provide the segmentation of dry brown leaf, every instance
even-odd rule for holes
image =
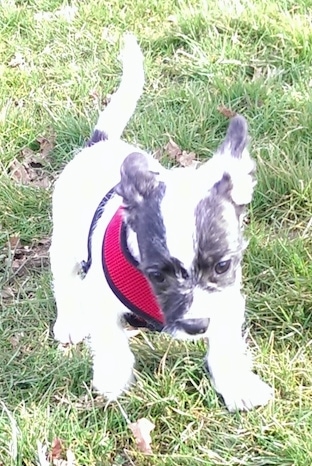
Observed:
[[[51,450],[47,455],[47,447],[39,441],[37,443],[38,457],[40,466],[48,466],[52,464],[55,466],[77,466],[74,453],[69,449],[65,452],[61,439],[56,438],[52,441]]]
[[[196,154],[193,152],[188,152],[184,150],[181,150],[181,149],[171,138],[165,147],[165,150],[171,159],[172,159],[177,162],[180,166],[184,167],[193,166],[197,165],[196,158]]]
[[[62,455],[63,447],[63,446],[62,442],[60,438],[56,437],[57,438],[54,438],[51,445],[51,449],[48,455],[48,459],[51,461],[55,460],[56,459],[60,459]]]
[[[45,267],[49,264],[49,257],[48,252],[50,245],[50,238],[45,237],[40,240],[35,241],[30,245],[23,245],[16,236],[12,236],[9,241],[6,248],[4,250],[4,260],[7,266],[9,266],[13,272],[19,276],[21,276],[25,274],[27,270]]]
[[[24,272],[23,270],[27,260],[25,256],[21,257],[23,258],[17,259],[13,259],[10,264],[12,271],[19,276],[21,276],[25,273]]]
[[[24,335],[24,333],[22,332],[21,332],[13,334],[10,338],[9,336],[9,341],[13,348],[17,348],[19,346],[21,339]]]
[[[49,137],[39,137],[38,136],[37,141],[40,145],[40,151],[41,159],[47,159],[54,148],[55,146],[55,135],[50,133]]]
[[[163,149],[158,149],[153,153],[153,157],[157,160],[161,160],[163,156],[164,152]]]
[[[175,160],[177,161],[178,157],[182,154],[182,152],[179,146],[178,146],[171,138],[165,147],[165,149],[169,156],[170,157]]]
[[[37,141],[39,144],[39,151],[35,152],[30,147],[26,147],[21,150],[22,161],[17,159],[13,160],[9,167],[9,171],[13,180],[20,184],[43,188],[47,188],[50,186],[51,182],[48,176],[45,172],[44,169],[50,156],[51,151],[54,149],[55,143],[55,136],[52,132],[48,137],[38,137]]]
[[[231,118],[235,116],[236,114],[236,112],[224,106],[220,106],[219,105],[218,110],[221,114],[227,118]]]
[[[156,427],[151,421],[146,418],[140,418],[136,422],[128,424],[134,436],[137,445],[139,450],[143,453],[148,455],[153,453],[151,447],[151,441],[152,441],[150,433]]]
[[[11,178],[15,181],[21,184],[28,184],[30,180],[29,177],[28,173],[25,167],[16,159],[10,164],[9,171],[10,169]]]
[[[39,246],[47,246],[49,249],[51,242],[51,238],[49,237],[45,237],[43,238],[42,238],[38,240],[37,240],[36,244]]]
[[[41,163],[36,162],[35,159],[32,159],[29,151],[27,151],[28,159],[23,160],[23,163],[17,160],[18,159],[13,160],[9,167],[9,171],[12,179],[18,183],[23,185],[27,185],[35,187],[44,188],[48,188],[51,183],[47,175],[43,171]]]
[[[0,292],[0,298],[3,299],[10,299],[14,297],[14,292],[11,287],[4,287]]]
[[[179,155],[178,161],[181,166],[185,167],[193,165],[194,162],[196,157],[196,154],[193,152],[182,151],[182,153],[180,157]]]

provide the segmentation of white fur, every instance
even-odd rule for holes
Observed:
[[[221,394],[227,406],[230,411],[239,410],[248,410],[256,406],[264,405],[272,398],[273,392],[271,387],[262,381],[257,375],[252,372],[252,365],[251,356],[248,350],[245,339],[242,335],[242,326],[244,322],[244,318],[245,302],[244,298],[233,290],[224,301],[224,307],[219,307],[219,312],[215,314],[213,319],[211,319],[207,334],[209,341],[209,348],[207,356],[207,361],[213,384],[217,392]]]
[[[123,74],[120,86],[107,107],[100,115],[95,128],[108,134],[108,139],[81,150],[65,168],[56,183],[53,198],[53,233],[50,253],[55,297],[57,305],[57,317],[54,329],[55,338],[63,342],[77,342],[89,335],[93,357],[93,385],[110,400],[117,398],[131,384],[134,357],[129,347],[126,335],[120,323],[120,318],[125,309],[112,292],[104,278],[101,260],[102,239],[106,226],[121,203],[121,198],[117,195],[109,202],[97,224],[92,240],[92,265],[84,280],[78,274],[80,261],[87,258],[87,240],[89,227],[96,208],[103,197],[120,179],[120,167],[126,156],[139,150],[119,139],[125,126],[133,113],[143,90],[144,78],[142,53],[134,37],[127,35],[123,55]],[[238,409],[249,409],[255,406],[266,404],[272,395],[272,390],[252,372],[246,354],[246,345],[241,333],[241,327],[244,321],[244,300],[240,293],[240,275],[236,284],[223,291],[208,294],[199,288],[195,290],[193,303],[186,318],[211,318],[207,334],[209,341],[208,363],[215,388],[222,395],[229,410]],[[189,268],[193,258],[196,239],[194,235],[194,205],[207,194],[214,184],[222,178],[225,168],[234,181],[233,197],[242,204],[250,201],[254,184],[249,176],[252,169],[249,156],[246,150],[242,163],[226,154],[218,154],[197,171],[192,168],[166,171],[149,155],[145,154],[154,171],[158,170],[167,187],[165,199],[162,204],[162,214],[168,232],[167,239],[169,250]],[[129,248],[135,257],[139,259],[139,250],[135,233],[130,232],[128,239]],[[179,206],[174,202],[180,185]],[[243,171],[247,183],[241,183]],[[170,190],[171,183],[175,184],[175,190]],[[185,338],[182,332],[177,337]],[[169,228],[175,222],[175,228]],[[181,233],[174,235],[174,231]]]

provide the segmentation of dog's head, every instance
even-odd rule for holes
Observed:
[[[231,121],[224,141],[214,156],[197,170],[190,168],[182,168],[166,170],[155,160],[141,153],[132,153],[125,159],[121,169],[121,180],[116,191],[122,196],[125,209],[125,217],[128,227],[128,238],[129,248],[139,262],[141,269],[151,284],[165,317],[166,330],[175,336],[193,338],[206,332],[210,318],[215,313],[221,313],[227,308],[235,308],[240,297],[241,261],[245,245],[242,229],[242,222],[245,207],[251,200],[255,183],[254,176],[255,165],[250,156],[246,147],[248,140],[247,123],[243,117],[237,115]]]

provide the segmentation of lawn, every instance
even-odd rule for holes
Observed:
[[[66,466],[134,465],[311,466],[312,462],[312,163],[312,0],[107,0],[102,2],[94,0],[0,0],[0,327],[0,466],[44,466],[38,455],[38,442],[54,453],[54,464]],[[257,185],[254,200],[248,215],[246,233],[250,241],[244,264],[244,288],[256,371],[275,388],[275,400],[267,406],[247,413],[228,413],[202,370],[204,343],[181,343],[146,331],[131,337],[131,344],[137,356],[138,384],[116,404],[106,405],[91,389],[90,355],[83,344],[61,352],[53,340],[50,329],[55,317],[55,305],[51,291],[47,252],[51,230],[51,194],[53,182],[64,165],[89,136],[98,111],[119,82],[120,65],[117,59],[120,35],[125,31],[132,31],[137,35],[145,56],[146,80],[145,92],[124,135],[125,139],[155,152],[164,147],[171,137],[183,150],[195,152],[202,161],[209,158],[224,136],[228,122],[224,114],[229,110],[242,113],[248,120],[251,138],[251,152],[257,163]],[[143,455],[137,447],[124,413],[132,422],[145,417],[155,424],[152,434],[152,455]],[[56,454],[56,438],[62,439],[63,452]]]

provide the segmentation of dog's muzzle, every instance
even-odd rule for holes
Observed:
[[[184,319],[180,320],[176,323],[179,328],[183,331],[190,335],[198,335],[206,333],[207,330],[209,325],[209,320],[208,318],[206,319]]]

